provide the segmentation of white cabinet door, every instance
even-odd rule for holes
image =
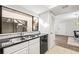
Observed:
[[[4,54],[40,54],[40,38],[36,38],[36,39],[31,40],[28,42],[21,43],[10,47],[5,48],[4,50]]]
[[[40,44],[39,39],[41,38],[37,38],[38,42],[32,43],[34,44],[29,45],[29,54],[40,54]],[[35,40],[36,40],[36,39],[35,38]]]
[[[29,45],[30,45],[34,44],[38,42],[39,43],[40,42],[40,38],[37,38],[29,41]]]
[[[28,42],[24,42],[24,43],[17,44],[10,47],[4,48],[4,54],[10,54],[20,50],[26,47],[28,47]]]
[[[36,43],[34,44],[29,46],[29,54],[40,54],[40,48],[38,47],[40,47],[38,43]]]
[[[14,53],[11,54],[28,54],[28,47],[25,47],[25,48],[18,51]]]

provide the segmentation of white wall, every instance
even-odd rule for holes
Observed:
[[[66,24],[62,22],[59,22],[55,24],[55,34],[66,35]]]
[[[45,33],[48,34],[48,47],[49,49],[53,47],[55,44],[55,40],[54,27],[54,15],[49,11],[42,13],[41,15],[40,13],[39,25],[39,29],[41,33]]]
[[[56,31],[55,32],[56,34],[58,34],[58,35],[67,35],[67,36],[74,36],[74,32],[73,32],[74,30],[79,30],[79,26],[78,26],[75,24],[78,19],[77,16],[74,16],[74,15],[72,16],[72,14],[71,15],[72,17],[69,18],[69,16],[68,15],[66,16],[66,15],[63,15],[61,16],[58,19],[56,18],[56,22],[55,22],[55,29]],[[63,18],[63,17],[65,17]],[[68,16],[68,17],[67,16]],[[61,19],[62,18],[62,19]],[[58,20],[58,21],[57,21]]]
[[[45,13],[39,15],[40,19],[39,17],[39,30],[41,33],[45,33],[48,34],[49,32],[49,22],[48,17],[49,19],[49,12],[45,12]]]
[[[68,35],[70,36],[74,36],[73,30],[74,31],[75,30],[79,30],[79,25],[76,25],[77,18],[72,18],[74,19],[70,19],[70,20],[66,22],[66,27],[67,29],[66,30]]]

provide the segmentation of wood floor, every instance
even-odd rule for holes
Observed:
[[[56,36],[56,41],[55,39],[56,45],[66,48],[79,52],[79,47],[67,44],[68,38],[67,36],[57,35]]]

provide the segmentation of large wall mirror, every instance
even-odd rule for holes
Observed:
[[[17,32],[15,31],[20,32],[26,32],[27,30],[27,21],[14,19],[14,31]]]
[[[13,22],[14,23],[13,20],[14,19],[3,17],[2,18],[2,33],[13,33],[14,29],[13,31],[13,24],[14,26]]]
[[[4,17],[2,17],[2,33],[8,33],[21,32],[27,32],[27,21],[23,20],[10,18]]]

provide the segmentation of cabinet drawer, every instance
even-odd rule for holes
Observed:
[[[37,42],[40,42],[40,38],[37,38],[29,41],[29,45],[31,45]]]
[[[28,47],[26,47],[16,52],[12,53],[13,54],[28,54]]]
[[[28,42],[23,42],[25,43],[21,43],[10,47],[4,48],[4,54],[8,54],[12,53],[21,49],[23,49],[23,48],[28,46]]]

